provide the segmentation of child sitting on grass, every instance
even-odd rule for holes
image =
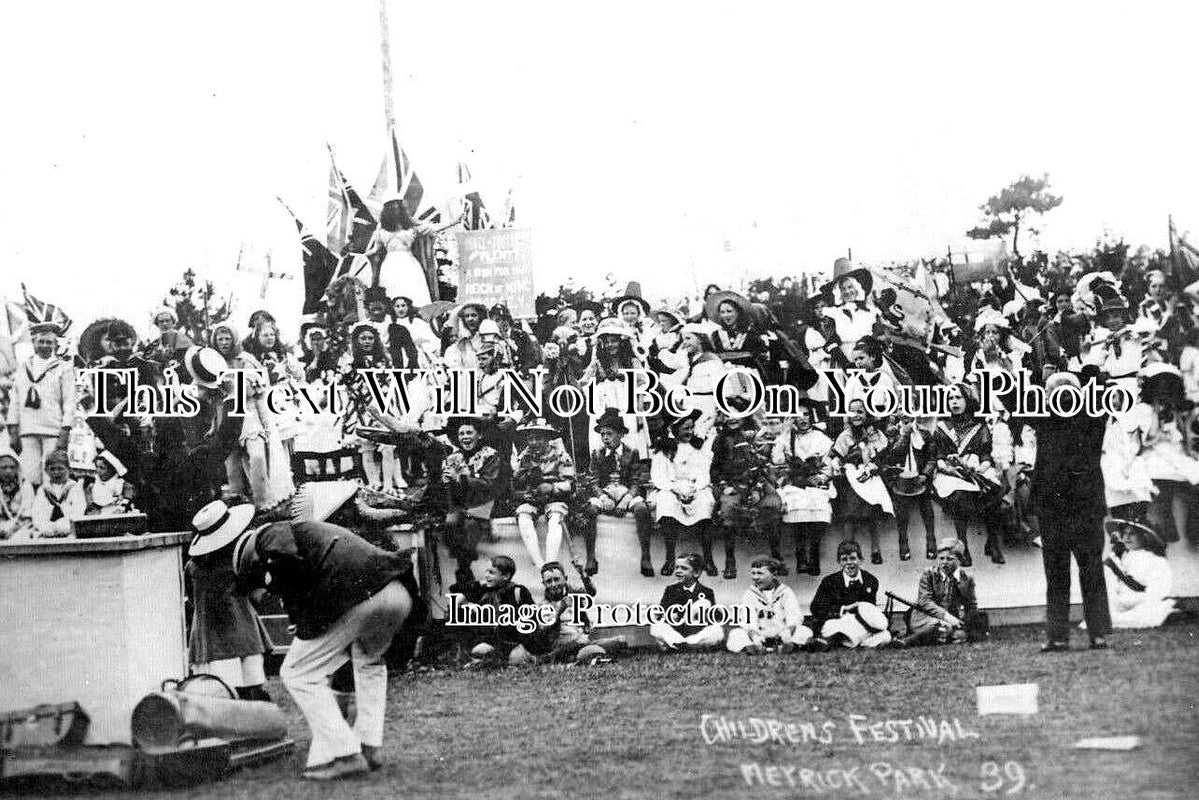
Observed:
[[[768,652],[789,653],[808,642],[812,635],[811,631],[803,625],[803,616],[798,599],[792,589],[778,580],[782,565],[776,558],[761,556],[752,561],[750,572],[752,586],[747,589],[741,602],[753,610],[752,617],[748,624],[731,629],[728,636],[727,649],[736,653],[759,654]]]
[[[503,613],[503,608],[510,608],[514,617],[522,607],[535,604],[528,588],[513,581],[516,570],[515,562],[508,556],[494,556],[481,579],[464,584],[455,584],[450,591],[461,595],[465,605],[495,608],[497,616]],[[463,628],[466,644],[470,649],[471,659],[465,666],[470,669],[528,661],[531,656],[522,644],[524,637],[514,625],[476,625]]]

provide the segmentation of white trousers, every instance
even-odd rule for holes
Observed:
[[[689,636],[685,636],[665,622],[657,622],[650,625],[649,633],[656,641],[668,645],[686,644],[692,647],[709,648],[719,647],[724,641],[725,635],[723,627],[719,625],[709,625]]]
[[[22,478],[28,481],[36,488],[43,484],[44,466],[44,459],[53,451],[57,444],[57,437],[42,435],[21,435],[20,440],[22,450],[18,457],[20,464]],[[15,398],[9,402],[16,402]]]
[[[842,617],[826,621],[821,630],[821,636],[826,639],[835,634],[843,634],[849,640],[844,642],[844,646],[851,647],[875,648],[889,643],[892,637],[889,631],[872,632],[865,628],[859,620],[851,614],[847,614]]]
[[[395,633],[411,610],[412,601],[407,590],[397,581],[393,581],[369,599],[351,608],[322,635],[314,639],[294,640],[280,670],[280,678],[312,729],[312,741],[307,760],[308,767],[325,764],[335,759],[360,752],[362,745],[378,746],[382,744],[388,672],[382,658]],[[348,659],[353,661],[357,715],[353,729],[343,718],[329,679]]]
[[[207,674],[214,675],[222,680],[231,687],[235,688],[255,686],[262,686],[266,681],[263,654],[258,654],[237,658],[223,659],[211,662],[192,664],[192,674]]]
[[[751,632],[747,629],[738,627],[730,630],[728,636],[727,649],[731,652],[737,653],[742,652],[750,644],[761,641],[763,637],[755,631]],[[812,631],[804,625],[800,625],[788,636],[784,637],[787,641],[798,646],[803,646],[812,638]]]

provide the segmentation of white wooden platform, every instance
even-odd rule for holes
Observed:
[[[984,534],[981,527],[971,529],[970,544],[980,606],[991,609],[1012,609],[1008,622],[1035,622],[1043,619],[1045,588],[1040,549],[1031,546],[1004,549],[1006,564],[996,565],[983,555]],[[595,578],[600,603],[655,603],[672,577],[645,578],[639,574],[640,552],[633,519],[600,517],[597,540],[597,558],[601,570]],[[883,565],[869,564],[869,542],[862,542],[867,561],[863,567],[879,579],[881,588],[914,600],[920,574],[932,562],[925,559],[923,526],[915,513],[909,531],[913,559],[903,563],[898,558],[898,539],[893,519],[881,531]],[[473,571],[480,576],[490,556],[502,554],[512,557],[517,565],[517,579],[540,597],[540,579],[522,543],[513,518],[493,519],[491,540],[483,542]],[[738,578],[734,580],[705,576],[702,581],[713,588],[720,603],[734,603],[748,585],[749,564],[755,556],[769,552],[765,540],[751,539],[737,544]],[[1182,542],[1170,543],[1167,555],[1174,569],[1174,594],[1183,597],[1199,596],[1199,552]],[[820,578],[791,574],[784,579],[796,592],[806,612]],[[822,541],[821,568],[824,575],[835,569],[835,549],[843,534],[835,524]],[[439,559],[445,587],[453,582],[454,562],[442,546]],[[655,571],[663,564],[665,546],[656,531],[652,548]],[[936,507],[937,537],[953,534],[953,525]],[[678,553],[699,552],[698,540],[683,538],[678,544]],[[790,569],[794,569],[794,544],[784,540],[782,551]],[[718,536],[714,548],[716,564],[723,570],[724,544]],[[580,557],[585,553],[582,536],[574,535],[573,546]],[[564,544],[557,558],[566,562],[570,557]],[[1075,575],[1073,601],[1080,602]]]

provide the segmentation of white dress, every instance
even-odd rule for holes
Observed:
[[[1166,599],[1172,588],[1172,571],[1166,559],[1147,550],[1132,550],[1124,553],[1119,560],[1120,567],[1127,575],[1145,587],[1144,591],[1135,591],[1118,579],[1110,570],[1106,570],[1112,621],[1114,628],[1148,628],[1160,626],[1174,609],[1174,601]]]
[[[657,490],[656,495],[655,520],[670,516],[686,527],[712,518],[715,503],[710,484],[713,438],[707,438],[699,450],[689,443],[679,443],[673,460],[661,452],[654,453],[651,460],[651,479]],[[691,501],[686,503],[681,502],[675,491],[694,494]]]
[[[814,486],[800,487],[788,484],[779,488],[778,493],[783,505],[783,523],[830,522],[832,513],[830,500],[836,494],[831,481],[826,488]],[[771,462],[777,465],[786,465],[791,459],[805,460],[811,458],[826,459],[834,442],[821,431],[814,429],[802,434],[796,433],[793,438],[790,430],[784,429],[773,445]]]
[[[431,300],[427,281],[423,268],[410,249],[415,241],[419,231],[414,228],[390,232],[378,227],[374,234],[374,241],[386,248],[386,255],[380,269],[379,283],[386,291],[389,298],[408,297],[416,307],[427,305]]]

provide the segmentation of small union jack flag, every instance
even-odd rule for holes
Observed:
[[[55,324],[62,333],[67,333],[73,321],[56,305],[44,303],[29,294],[23,282],[21,286],[24,299],[24,307],[28,320],[32,323],[47,322]]]

